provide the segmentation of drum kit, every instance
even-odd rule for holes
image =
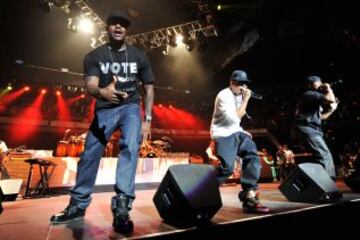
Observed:
[[[166,153],[170,151],[171,147],[171,146],[167,137],[167,139],[159,140],[153,140],[155,141],[148,140],[141,145],[140,150],[140,157],[147,158],[165,157]]]
[[[86,134],[76,135],[70,135],[67,139],[68,132],[71,130],[67,129],[65,133],[64,138],[57,143],[56,153],[55,156],[58,157],[79,157],[80,155],[84,150],[84,146]]]

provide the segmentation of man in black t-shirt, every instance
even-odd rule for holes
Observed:
[[[332,155],[323,137],[323,132],[321,126],[322,120],[326,119],[336,110],[337,106],[336,98],[331,87],[328,83],[322,83],[321,77],[315,76],[309,76],[307,79],[308,90],[305,91],[297,105],[295,117],[295,123],[292,130],[292,134],[294,141],[300,143],[306,150],[313,154],[312,159],[321,164],[332,178],[335,179],[335,169]]]
[[[122,132],[119,145],[120,151],[116,171],[115,195],[112,199],[111,206],[113,214],[113,225],[116,231],[123,233],[133,232],[133,225],[128,213],[132,207],[132,203],[135,198],[134,189],[136,166],[137,168],[138,153],[141,141],[147,139],[150,133],[150,126],[154,95],[154,78],[148,58],[142,51],[125,43],[125,38],[130,21],[126,13],[116,10],[111,12],[107,19],[107,30],[109,38],[109,42],[97,48],[86,55],[84,59],[84,78],[86,87],[89,94],[96,98],[95,114],[85,141],[85,149],[78,162],[76,184],[70,193],[71,197],[70,203],[64,211],[51,217],[51,223],[65,223],[76,218],[83,217],[86,209],[90,203],[101,157],[105,147],[113,132],[118,129]],[[139,88],[140,84],[144,89],[145,122],[141,121],[140,97]],[[141,139],[141,129],[143,133],[143,139]]]

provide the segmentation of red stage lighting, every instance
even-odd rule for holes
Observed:
[[[42,89],[41,92],[41,94],[46,94],[47,92],[47,90],[46,89]]]
[[[24,89],[24,91],[30,91],[30,87],[29,86],[25,86]]]
[[[61,91],[57,90],[56,93],[57,96],[60,96],[61,95]]]

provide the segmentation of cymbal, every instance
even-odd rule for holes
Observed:
[[[160,140],[157,140],[153,141],[153,144],[158,145],[165,145],[166,143],[164,141]]]

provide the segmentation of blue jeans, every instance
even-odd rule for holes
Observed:
[[[314,133],[312,134],[306,133],[297,128],[293,128],[291,133],[294,143],[298,145],[303,148],[303,150],[307,151],[313,154],[311,161],[317,163],[321,164],[330,176],[331,178],[335,179],[336,176],[334,163],[332,155],[324,139],[323,134],[319,133],[318,134]]]
[[[305,140],[305,146],[313,155],[313,160],[321,164],[330,176],[331,178],[335,179],[336,176],[334,163],[332,155],[325,141],[324,140],[323,136],[322,136],[318,134],[313,134],[308,136]]]
[[[79,208],[85,209],[90,203],[100,162],[104,149],[112,134],[115,130],[120,129],[121,135],[119,142],[120,154],[119,152],[116,171],[115,190],[116,194],[124,194],[131,199],[129,207],[131,209],[131,204],[135,197],[134,189],[135,183],[135,177],[138,159],[138,153],[141,141],[141,119],[140,106],[137,104],[125,104],[109,109],[100,109],[96,111],[94,118],[92,122],[85,141],[85,150],[80,156],[80,160],[77,166],[76,184],[70,193],[71,198],[75,200]]]
[[[238,156],[242,158],[242,170],[240,182],[242,186],[243,191],[247,191],[253,189],[257,189],[258,187],[257,183],[260,176],[261,167],[256,145],[252,139],[246,134],[242,132],[238,132],[226,137],[219,137],[215,139],[216,143],[216,155],[220,158],[221,164],[219,170],[218,181],[222,184],[233,173],[236,157]]]

